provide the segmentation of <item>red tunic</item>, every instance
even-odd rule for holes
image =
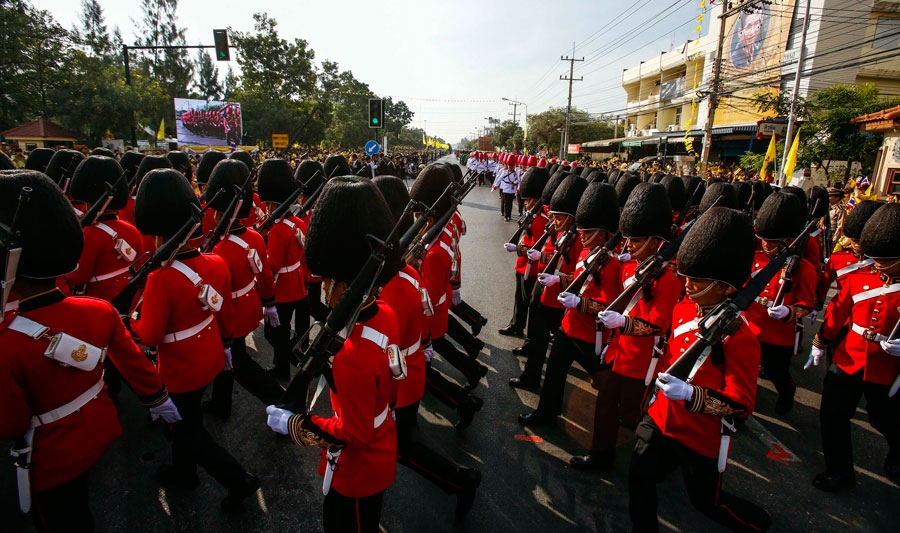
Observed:
[[[30,426],[31,418],[67,404],[102,380],[103,365],[99,364],[91,372],[64,366],[42,355],[48,345],[46,340],[33,338],[6,328],[16,315],[9,314],[0,326],[0,407],[0,440],[10,440],[22,436]],[[148,404],[159,404],[166,396],[154,367],[132,340],[115,310],[105,301],[88,297],[66,297],[57,291],[23,302],[21,315],[50,328],[49,335],[64,331],[97,347],[107,347],[107,355],[135,392]],[[117,411],[104,388],[99,395],[76,412],[55,422],[36,428],[33,443],[32,466],[30,472],[33,491],[40,492],[73,480],[89,469],[121,433]],[[44,306],[36,308],[38,298]]]
[[[321,276],[316,276],[311,273],[308,268],[308,265],[304,261],[304,268],[305,278],[306,282],[311,284],[323,282]],[[302,220],[303,220],[304,224],[308,227],[312,215],[313,209],[310,209]]]
[[[127,202],[125,207],[119,211],[119,218],[122,220],[133,224],[134,218],[134,207],[136,196],[130,196]]]
[[[576,234],[574,237],[574,242],[566,256],[561,258],[557,265],[557,273],[570,274],[574,271],[579,256],[583,248],[581,241]],[[556,298],[561,292],[560,283],[543,289],[540,300],[543,305],[554,308],[562,309],[563,307]],[[549,253],[552,255],[556,250],[555,246],[548,240],[547,244],[552,251],[548,252],[546,246],[544,253]],[[541,265],[541,270],[537,272],[542,272],[546,265]],[[557,238],[562,238],[563,233],[559,233]]]
[[[436,243],[428,249],[420,268],[421,278],[427,290],[435,313],[426,320],[426,327],[430,332],[430,338],[435,339],[443,337],[447,330],[448,324],[448,312],[451,301],[451,294],[450,281],[453,257],[453,253],[450,241],[446,234],[442,234]]]
[[[240,222],[247,228],[253,228],[257,222],[263,218],[261,215],[265,214],[266,210],[265,206],[261,200],[257,193],[253,193],[252,201],[253,205],[250,210],[249,216]]]
[[[86,285],[85,295],[111,301],[127,285],[130,273],[127,268],[132,263],[119,257],[114,248],[117,239],[122,239],[132,247],[136,258],[141,255],[143,237],[134,226],[117,218],[115,214],[104,214],[92,225],[83,229],[84,245],[76,270],[66,276],[69,286],[73,288]],[[97,225],[102,223],[116,234],[115,239]],[[114,277],[97,281],[90,280],[116,272],[121,272]]]
[[[533,220],[529,229],[523,233],[519,243],[521,245],[530,248],[543,234],[549,219],[544,213],[539,213]],[[528,261],[526,256],[518,256],[516,262],[515,271],[520,274],[524,275]],[[539,271],[535,264],[529,272],[529,277],[536,277]]]
[[[846,325],[854,325],[864,333],[851,329],[834,351],[833,362],[851,375],[864,368],[864,381],[882,385],[890,385],[900,372],[900,357],[895,357],[884,352],[879,343],[864,337],[866,331],[888,336],[900,317],[900,282],[896,279],[887,282],[872,266],[847,275],[841,286],[841,290],[831,301],[826,309],[824,327],[821,334],[827,339],[832,340],[836,338],[840,329]]]
[[[263,317],[263,304],[274,305],[274,279],[266,253],[266,246],[261,236],[253,230],[243,228],[233,231],[213,248],[213,253],[222,257],[228,266],[231,274],[231,295],[233,303],[232,333],[234,337],[243,337],[255,331]],[[237,241],[238,238],[257,253],[263,267],[260,273],[254,273],[248,259],[249,250]]]
[[[619,274],[621,264],[616,258],[611,257],[609,262],[599,271],[600,281],[599,287],[591,278],[585,285],[581,295],[582,299],[589,299],[607,305],[613,301],[620,291]],[[596,313],[584,313],[577,307],[567,310],[562,321],[562,329],[569,337],[592,343],[596,341]],[[573,273],[573,278],[579,276],[584,269],[583,262],[590,253],[589,249],[583,248]]]
[[[198,298],[199,290],[182,273],[169,266],[149,274],[144,292],[140,318],[132,323],[132,329],[139,342],[147,346],[158,346],[158,368],[163,381],[171,392],[181,393],[195,391],[209,384],[224,367],[223,339],[230,340],[232,336],[231,328],[232,306],[230,273],[224,259],[217,255],[192,251],[179,253],[175,258],[197,272],[206,284],[210,285],[223,297],[220,311],[212,314],[216,318],[195,335],[173,342],[162,342],[167,334],[184,331],[205,321],[210,315],[210,311],[203,309]]]
[[[622,330],[617,330],[610,343],[605,356],[606,361],[612,363],[614,373],[643,380],[650,365],[654,345],[656,341],[656,336],[638,336],[622,334]],[[652,297],[648,302],[642,295],[628,314],[632,318],[638,318],[659,328],[661,334],[669,329],[672,319],[672,310],[680,298],[681,286],[675,274],[667,269],[663,275],[652,284]],[[623,263],[620,272],[620,283],[623,288],[633,276],[638,264],[636,260],[632,259]]]
[[[411,346],[416,348],[406,355],[407,377],[397,382],[396,407],[404,407],[419,401],[424,394],[425,380],[425,358],[420,343],[425,322],[419,288],[422,283],[418,273],[411,266],[407,265],[383,287],[380,297],[394,312],[397,318],[400,335],[398,345],[402,351],[407,351]]]
[[[293,302],[301,300],[307,296],[304,274],[304,251],[300,241],[305,237],[306,225],[297,217],[289,216],[272,226],[267,236],[267,251],[275,281],[275,294],[277,303]]]
[[[744,416],[749,416],[755,403],[760,357],[759,342],[744,319],[740,327],[723,343],[724,361],[720,364],[714,364],[710,356],[696,373],[690,384],[717,391],[748,410]],[[689,411],[684,401],[671,401],[659,391],[647,412],[664,434],[702,455],[712,458],[718,457],[721,426],[720,417],[715,415]],[[697,306],[688,299],[678,304],[673,311],[672,335],[666,352],[661,359],[659,369],[667,369],[696,339],[696,324],[692,330],[688,325],[698,317]]]
[[[861,260],[854,255],[851,250],[841,250],[832,254],[825,266],[823,274],[820,278],[817,288],[817,295],[820,302],[824,302],[827,296],[827,292],[832,283],[837,283],[837,290],[840,291],[840,286],[844,277],[851,272],[865,265],[856,266]],[[867,260],[867,264],[871,264],[871,260]],[[853,268],[847,269],[852,266]]]
[[[373,495],[388,488],[393,482],[396,471],[397,444],[395,424],[390,412],[378,428],[372,422],[388,408],[393,386],[387,355],[378,345],[361,337],[365,325],[387,336],[392,344],[399,338],[396,317],[390,307],[378,300],[376,314],[371,318],[357,324],[339,352],[335,355],[332,368],[336,390],[331,392],[331,401],[335,416],[328,418],[312,416],[311,421],[327,432],[346,443],[338,460],[331,487],[345,497],[359,498]],[[324,450],[318,469],[319,475],[324,475],[326,463]]]
[[[763,302],[770,307],[776,296],[782,280],[780,275],[776,275],[770,281],[766,288],[761,293],[759,298],[746,312],[746,317],[753,326],[760,331],[759,342],[780,346],[794,346],[795,322],[791,320],[777,320],[769,316]],[[815,267],[805,259],[801,259],[793,277],[791,289],[784,297],[784,306],[801,306],[810,309],[814,308],[815,287],[817,280]],[[770,259],[765,252],[758,250],[755,255],[751,277],[769,263]]]

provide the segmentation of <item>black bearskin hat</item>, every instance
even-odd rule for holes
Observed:
[[[541,197],[542,192],[550,178],[550,175],[546,168],[533,166],[526,171],[523,176],[519,191],[521,198],[533,198],[537,199]]]
[[[463,174],[460,166],[456,164],[444,163],[450,168],[454,182],[457,183],[462,183]]]
[[[860,242],[863,254],[874,259],[900,258],[900,203],[889,203],[883,205],[870,217],[861,234]]]
[[[310,197],[326,180],[322,164],[312,159],[308,159],[301,162],[296,171],[294,177],[298,184],[304,188],[303,194]]]
[[[65,178],[71,178],[74,171],[80,162],[84,159],[84,155],[78,151],[68,149],[64,149],[54,153],[46,167],[45,174],[53,180],[58,186],[63,187]]]
[[[35,148],[27,157],[24,168],[28,170],[36,170],[40,172],[45,172],[48,165],[55,152],[49,148]]]
[[[859,241],[866,224],[871,217],[883,204],[880,202],[870,200],[866,200],[854,206],[847,216],[844,223],[843,232],[844,236],[852,240]]]
[[[137,171],[136,177],[138,186],[140,186],[140,184],[145,175],[151,171],[157,169],[169,169],[173,168],[171,162],[163,156],[147,155],[141,161]]]
[[[706,188],[707,188],[716,183],[722,182],[723,180],[717,177],[712,177],[708,179],[707,179],[705,184]]]
[[[248,168],[252,172],[256,167],[256,165],[251,154],[245,151],[241,150],[236,151],[231,153],[228,157],[230,159],[235,159],[240,161],[244,163]]]
[[[258,194],[261,201],[268,202],[281,203],[300,186],[293,177],[293,170],[289,163],[283,159],[267,159],[260,166],[258,173]]]
[[[640,183],[633,190],[624,206],[620,219],[620,227],[625,238],[656,237],[666,240],[671,239],[672,219],[672,211],[667,192],[661,184]]]
[[[687,198],[687,193],[684,188],[684,183],[678,176],[670,175],[664,175],[659,183],[666,188],[672,209],[679,212],[686,202]]]
[[[353,174],[351,169],[345,157],[339,154],[332,154],[327,157],[324,166],[325,178],[328,179],[338,176],[347,176]]]
[[[585,173],[581,176],[589,182],[589,183],[595,181],[597,176],[600,174],[600,170],[596,168],[592,168]]]
[[[452,172],[443,165],[430,165],[421,170],[410,190],[410,197],[423,204],[429,207],[434,206],[434,217],[438,218],[447,212],[450,207],[450,201],[449,197],[444,197],[440,204],[436,206],[433,205],[442,195],[445,190],[452,180]]]
[[[571,171],[571,166],[567,164],[561,164],[558,169],[558,171],[560,171],[564,173],[570,173]]]
[[[626,203],[633,190],[641,183],[639,178],[633,174],[627,173],[620,173],[619,177],[615,184],[615,189],[620,208],[624,206]]]
[[[411,213],[401,220],[404,211],[410,200],[409,192],[404,183],[399,177],[383,175],[373,179],[373,182],[381,193],[390,209],[395,222],[400,225],[399,235],[403,235],[413,222],[413,218]]]
[[[94,203],[103,195],[106,189],[106,184],[115,185],[111,200],[107,208],[111,210],[120,210],[127,204],[128,198],[129,186],[124,180],[118,181],[124,171],[118,162],[113,158],[96,155],[92,155],[82,161],[76,169],[70,185],[70,192],[73,199],[83,202]]]
[[[587,167],[579,166],[573,170],[573,173],[577,176],[582,176],[584,171]]]
[[[243,187],[250,173],[245,164],[240,161],[228,159],[218,163],[213,170],[209,178],[205,196],[209,202],[209,207],[215,211],[224,212],[228,207],[235,194],[234,186]],[[248,186],[244,191],[241,207],[238,211],[236,218],[241,219],[247,218],[253,205],[252,187]],[[219,190],[225,190],[216,200],[212,201]]]
[[[559,168],[559,164],[552,164],[547,167],[548,175],[553,176]]]
[[[586,188],[576,209],[576,227],[580,230],[600,229],[612,233],[617,231],[619,223],[618,201],[614,187],[599,180],[591,183]]]
[[[92,149],[89,155],[93,156],[98,155],[113,158],[115,158],[115,153],[111,150],[107,148],[103,147],[96,147]]]
[[[59,188],[42,172],[28,170],[12,170],[0,172],[0,221],[7,227],[11,224],[23,186],[32,189],[27,208],[22,210],[18,226],[22,234],[22,250],[17,271],[18,276],[40,279],[52,278],[72,272],[77,268],[83,245],[83,235],[81,227],[72,207]]]
[[[617,180],[621,172],[619,169],[613,168],[608,173],[608,175],[607,182],[612,185],[615,186]]]
[[[176,170],[169,168],[159,168],[150,171],[145,174],[139,186],[135,203],[134,223],[137,229],[143,234],[168,238],[174,235],[188,220],[199,206],[199,200],[186,177]]]
[[[714,205],[717,207],[723,207],[731,209],[738,209],[737,199],[733,184],[720,181],[719,182],[708,185],[699,206],[699,213],[703,214],[707,211]]]
[[[825,188],[818,186],[812,186],[808,192],[808,209],[814,218],[820,218],[826,215],[828,211],[829,202],[828,193]]]
[[[570,174],[558,170],[556,173],[552,174],[541,192],[540,201],[543,205],[549,205],[553,195],[559,186]]]
[[[756,243],[750,218],[739,211],[723,207],[714,207],[705,212],[690,228],[679,249],[677,257],[678,274],[688,277],[721,281],[737,289],[741,288],[750,275],[754,257]]]
[[[184,174],[190,182],[193,177],[193,170],[190,158],[184,151],[172,151],[167,153],[165,157],[169,160],[173,168]]]
[[[804,226],[806,221],[806,213],[805,194],[802,200],[795,194],[788,192],[780,192],[771,195],[766,199],[760,209],[755,222],[756,233],[761,239],[770,240],[793,239],[797,237]]]
[[[643,179],[649,174],[646,172],[642,172],[642,182],[661,183],[663,182],[663,180],[667,175],[661,172],[657,172],[649,176],[649,179]]]
[[[17,168],[10,158],[6,154],[5,152],[0,151],[0,171],[17,170]]]
[[[571,174],[563,180],[552,196],[549,205],[549,213],[560,213],[575,216],[580,199],[587,186],[587,181],[573,174]]]
[[[394,225],[393,215],[377,186],[368,179],[348,176],[342,176],[329,180],[322,192],[309,223],[306,244],[306,257],[311,272],[323,277],[351,283],[363,267],[372,252],[367,237],[369,234],[383,241],[389,236]],[[381,286],[392,278],[400,266],[398,254],[395,250],[390,255],[376,283]]]
[[[222,152],[215,150],[210,150],[202,154],[197,170],[196,180],[198,184],[206,184],[208,181],[214,167],[221,161],[227,159],[227,156]]]
[[[699,176],[683,176],[682,179],[684,183],[684,189],[687,195],[692,195],[691,206],[699,206],[706,189],[704,182]],[[682,206],[678,206],[679,210]]]
[[[123,168],[123,172],[127,173],[129,181],[133,181],[139,167],[140,163],[143,159],[144,155],[138,152],[132,151],[126,151],[119,160],[119,164]]]
[[[807,197],[805,192],[802,188],[793,186],[787,186],[781,188],[780,192],[783,194],[787,194],[794,195],[799,201],[802,206],[803,213],[805,219],[809,214],[809,209]]]

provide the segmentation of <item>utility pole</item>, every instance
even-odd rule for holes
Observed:
[[[516,111],[518,104],[519,106],[518,102],[512,101],[508,104],[513,106],[513,110],[511,114],[507,114],[512,116],[513,118],[512,117],[513,122],[517,123],[516,120],[517,113]]]
[[[572,57],[561,57],[561,61],[566,61],[570,62],[570,72],[568,77],[560,76],[560,80],[569,82],[568,99],[565,120],[565,126],[563,132],[562,143],[560,151],[560,159],[566,159],[566,149],[569,138],[569,127],[570,119],[573,84],[574,81],[583,81],[583,76],[578,79],[574,79],[574,62],[584,62],[584,57],[577,59],[574,57],[575,47],[575,43],[573,43],[573,50]]]
[[[797,69],[795,76],[792,96],[785,139],[785,147],[783,155],[781,175],[778,183],[783,187],[791,177],[784,175],[784,168],[786,167],[788,154],[792,145],[793,139],[796,108],[799,96],[799,87],[805,56],[805,47],[808,31],[811,0],[807,0],[805,10],[804,25],[802,29]]]

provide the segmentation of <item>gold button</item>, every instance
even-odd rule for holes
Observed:
[[[881,310],[879,309],[873,309],[873,313],[877,314],[881,312]]]
[[[681,349],[680,350],[681,353],[685,352],[685,349],[683,348]]]
[[[868,290],[869,288],[869,286],[868,285],[864,285],[863,288],[864,290]]]
[[[878,318],[877,317],[873,317],[875,318],[872,318],[872,323],[874,324],[878,322]]]
[[[883,302],[879,300],[880,301],[876,301],[875,304],[878,305],[882,305],[883,303]]]

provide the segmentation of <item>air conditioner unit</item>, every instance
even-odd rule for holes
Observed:
[[[672,132],[675,131],[679,131],[680,127],[676,124],[672,124],[668,126],[666,131]]]
[[[629,129],[627,135],[629,137],[633,137],[637,135],[637,129],[635,128],[631,128],[633,129]]]

